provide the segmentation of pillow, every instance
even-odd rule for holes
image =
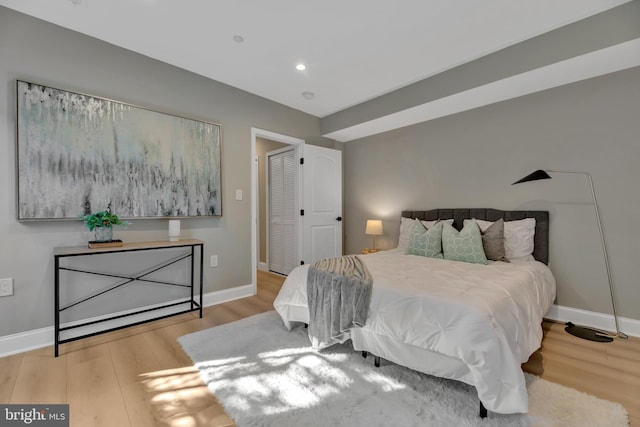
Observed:
[[[406,253],[410,237],[413,227],[416,222],[420,222],[428,229],[433,227],[439,220],[431,221],[419,221],[418,219],[414,219],[403,217],[401,217],[400,231],[398,243],[398,248],[403,250]],[[445,220],[446,223],[452,224],[454,220],[452,219]]]
[[[505,256],[504,231],[504,219],[500,219],[487,227],[483,230],[481,226],[482,242],[485,255],[488,260],[510,262]],[[466,226],[471,220],[465,218],[464,225]]]
[[[432,228],[427,229],[417,220],[413,226],[406,253],[408,254],[436,258],[442,258],[442,230],[444,222],[437,222]]]
[[[401,217],[400,231],[398,243],[398,248],[403,250],[406,254],[406,252],[411,234],[414,224],[419,220],[403,217]]]
[[[463,229],[459,232],[452,226],[448,224],[443,224],[442,237],[442,244],[444,252],[444,258],[450,260],[459,261],[482,264],[487,264],[488,262],[483,249],[481,231],[474,219],[464,225]]]
[[[536,259],[533,256],[534,246],[535,224],[536,226],[535,218],[526,218],[521,220],[509,221],[504,221],[504,234],[505,256],[509,261],[532,261]],[[492,223],[491,221],[476,220],[481,230],[486,230]]]

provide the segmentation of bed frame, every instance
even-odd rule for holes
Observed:
[[[528,218],[535,218],[536,222],[534,241],[534,250],[533,255],[535,259],[545,264],[548,264],[549,258],[548,241],[549,233],[549,211],[505,211],[487,208],[453,208],[451,209],[417,210],[410,210],[402,211],[401,216],[407,218],[432,221],[437,220],[454,219],[453,226],[459,230],[463,227],[464,220],[473,218],[481,220],[492,221],[496,221],[501,218],[506,222]],[[481,401],[479,403],[479,415],[482,419],[487,417],[487,410]],[[374,363],[376,367],[380,367],[380,356],[374,356]],[[362,356],[367,357],[368,351],[362,351]]]

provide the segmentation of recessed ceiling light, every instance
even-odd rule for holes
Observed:
[[[238,43],[243,43],[244,41],[244,37],[240,35],[234,35],[233,38],[234,41]]]
[[[313,99],[315,96],[314,92],[306,91],[302,93],[303,98],[307,100]]]
[[[306,68],[306,66],[302,63],[300,63],[296,65],[296,69],[300,71],[304,71]]]

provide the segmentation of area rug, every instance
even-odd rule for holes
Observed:
[[[529,413],[505,415],[490,413],[485,420],[478,417],[478,401],[475,388],[459,382],[437,378],[419,373],[383,360],[380,368],[374,368],[372,356],[365,359],[347,343],[320,351],[312,350],[304,327],[286,331],[277,313],[271,311],[228,324],[180,337],[179,342],[200,371],[201,377],[239,426],[276,426],[280,427],[317,426],[437,426],[574,426],[609,427],[628,426],[628,416],[623,406],[526,374],[529,396]]]

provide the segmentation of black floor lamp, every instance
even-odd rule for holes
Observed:
[[[581,174],[587,177],[590,185],[596,217],[597,223],[599,230],[608,280],[616,330],[615,334],[597,329],[574,325],[569,321],[565,329],[568,333],[581,338],[593,341],[604,342],[611,342],[615,337],[624,339],[628,339],[627,335],[620,331],[619,327],[617,310],[615,300],[613,283],[603,229],[600,218],[593,182],[591,176],[588,172],[578,171],[550,170],[538,170],[511,184],[513,185],[526,182],[552,178],[547,172],[555,173]]]

